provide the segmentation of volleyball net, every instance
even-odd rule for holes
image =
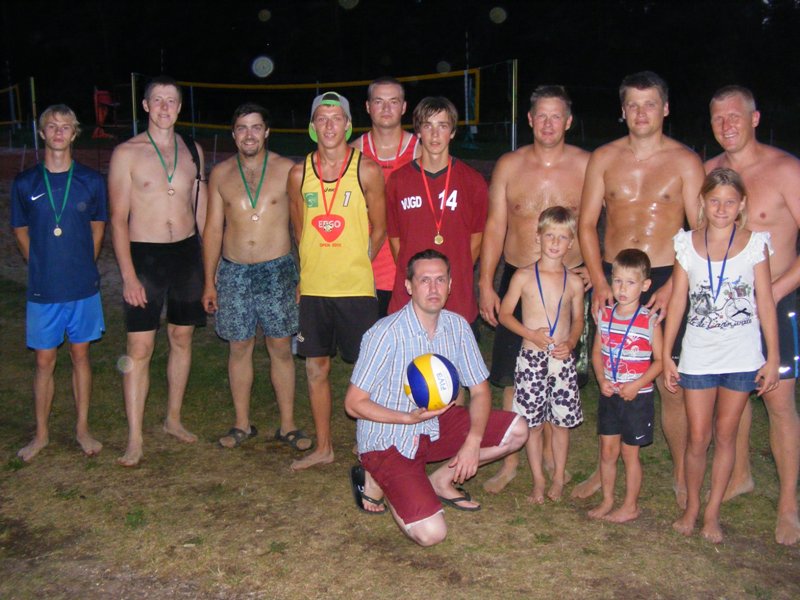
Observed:
[[[20,87],[18,83],[13,85],[0,89],[0,126],[4,127],[18,127],[22,125],[22,111],[20,97]]]
[[[231,114],[237,106],[245,102],[257,102],[269,110],[271,118],[270,128],[273,142],[276,134],[283,134],[280,139],[301,138],[306,143],[311,104],[314,97],[327,91],[336,91],[347,97],[350,103],[355,135],[368,130],[371,125],[365,107],[368,86],[373,80],[363,80],[276,84],[240,84],[188,81],[178,81],[183,90],[182,111],[177,125],[198,138],[213,137],[220,140],[222,150],[231,148],[230,136],[217,134],[231,130]],[[433,73],[395,77],[404,85],[408,108],[403,120],[405,128],[410,128],[413,109],[422,98],[429,96],[445,96],[455,104],[458,110],[462,139],[475,143],[484,141],[506,145],[510,143],[512,126],[516,119],[512,99],[516,97],[514,72],[516,61],[508,60],[496,64],[443,73]],[[144,127],[146,116],[141,109],[141,100],[149,75],[131,73],[131,105],[135,123],[134,134]]]

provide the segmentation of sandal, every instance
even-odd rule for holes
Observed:
[[[258,435],[256,427],[251,424],[249,433],[235,427],[231,428],[226,434],[219,439],[218,443],[220,447],[228,449],[238,448],[240,446],[246,441]],[[221,441],[227,438],[233,438],[233,445],[227,445]]]
[[[280,427],[276,430],[274,438],[275,440],[286,444],[290,446],[295,450],[304,452],[310,449],[313,445],[313,440],[305,434],[303,430],[296,430],[290,431],[285,434],[281,434]],[[299,447],[299,443],[303,440],[307,440],[309,443],[307,447],[303,448]]]

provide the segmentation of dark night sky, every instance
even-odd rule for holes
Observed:
[[[753,87],[764,113],[793,115],[798,104],[797,66],[800,62],[800,2],[793,0],[662,0],[546,1],[361,0],[349,11],[336,0],[272,0],[228,2],[139,2],[92,0],[53,3],[36,0],[7,0],[0,9],[4,80],[19,81],[35,76],[40,106],[61,100],[71,104],[85,117],[90,117],[92,88],[128,82],[132,71],[156,75],[161,69],[182,80],[246,83],[277,83],[363,79],[385,74],[404,75],[435,72],[438,61],[447,61],[457,70],[465,64],[465,31],[469,34],[470,65],[484,65],[512,58],[520,58],[521,98],[525,98],[536,83],[564,82],[573,92],[578,112],[617,116],[614,90],[624,74],[644,69],[654,69],[671,83],[672,123],[687,128],[705,120],[708,96],[722,84],[737,82]],[[271,55],[277,67],[271,77],[261,81],[250,73],[250,61],[259,54]],[[499,25],[489,20],[489,12],[495,5],[505,8],[508,18]],[[263,23],[257,16],[261,9],[269,9],[271,18]]]

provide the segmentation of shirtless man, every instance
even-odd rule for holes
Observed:
[[[652,266],[652,286],[642,301],[663,320],[671,291],[671,273],[675,258],[672,238],[683,226],[685,217],[693,229],[696,225],[698,196],[704,175],[701,161],[694,152],[662,133],[663,120],[669,113],[667,85],[657,74],[646,71],[625,77],[620,87],[622,114],[629,131],[628,135],[598,148],[590,157],[582,195],[579,234],[583,255],[593,285],[592,314],[596,316],[601,306],[614,304],[613,294],[606,278],[610,271],[611,262],[620,250],[638,248],[649,256]],[[662,425],[673,460],[673,484],[679,506],[685,507],[684,458],[686,446],[686,418],[682,395],[669,393],[659,376],[657,383],[661,400]],[[573,497],[588,497],[600,489],[600,473],[596,472],[573,490]],[[604,207],[606,211],[606,230],[602,252],[596,225]],[[677,342],[672,355],[680,354]]]
[[[216,315],[216,331],[220,337],[229,341],[229,379],[236,417],[234,426],[218,441],[222,447],[235,448],[258,433],[249,416],[253,375],[253,354],[257,325],[261,326],[270,360],[270,374],[280,414],[280,423],[274,438],[299,450],[309,450],[312,441],[294,424],[295,367],[291,349],[291,337],[298,329],[297,303],[295,298],[298,276],[291,250],[287,180],[292,161],[267,150],[266,144],[269,133],[269,118],[266,109],[254,103],[244,103],[233,112],[232,133],[238,153],[214,167],[210,175],[208,208],[203,243],[205,287],[202,300],[206,312]]]
[[[532,95],[528,121],[533,131],[534,142],[501,157],[495,166],[489,188],[489,213],[482,243],[479,282],[479,308],[482,319],[496,327],[490,380],[494,385],[503,386],[503,408],[510,411],[513,403],[515,362],[521,346],[521,339],[498,323],[501,295],[505,294],[514,271],[537,261],[541,252],[536,236],[539,213],[550,206],[565,206],[577,215],[580,205],[580,197],[589,153],[565,143],[565,135],[572,122],[570,97],[562,86],[538,86]],[[498,493],[515,477],[520,455],[513,453],[507,455],[498,473],[483,484],[487,492]],[[588,281],[588,273],[583,267],[579,243],[574,243],[563,262]],[[494,278],[502,250],[505,266],[498,296],[494,289]],[[552,471],[553,460],[550,440],[545,439],[545,461]]]
[[[358,138],[351,145],[379,164],[386,181],[393,172],[419,156],[418,138],[410,132],[403,131],[401,120],[406,111],[405,91],[401,83],[392,77],[382,77],[372,82],[368,87],[367,93],[366,110],[372,122],[371,130]],[[373,263],[373,269],[378,301],[379,317],[386,316],[396,273],[395,262],[388,242],[382,245]]]
[[[752,92],[740,86],[726,86],[715,93],[710,104],[712,131],[724,152],[708,161],[705,166],[707,172],[719,167],[731,167],[741,175],[747,190],[747,227],[753,230],[770,232],[774,253],[770,258],[770,267],[773,280],[773,294],[778,310],[781,355],[780,382],[778,388],[762,396],[769,415],[771,448],[777,468],[780,484],[775,536],[778,543],[789,545],[797,543],[800,538],[797,498],[798,467],[800,463],[800,426],[795,401],[795,381],[798,375],[797,351],[793,334],[797,329],[796,319],[789,317],[796,312],[796,290],[800,282],[800,259],[795,248],[800,224],[800,161],[788,153],[757,141],[755,131],[760,119]],[[725,499],[729,499],[752,490],[754,486],[750,471],[749,442],[752,408],[748,403],[740,423],[734,469]]]
[[[291,464],[290,468],[295,471],[333,462],[334,456],[330,427],[332,400],[330,378],[331,357],[340,351],[345,362],[355,362],[359,355],[361,336],[377,321],[377,303],[371,262],[385,239],[384,181],[378,165],[346,144],[353,127],[349,102],[337,92],[325,92],[312,101],[309,134],[318,147],[290,170],[288,186],[292,224],[298,245],[300,264],[298,354],[305,357],[310,402],[317,436],[317,446],[311,453]]]
[[[174,128],[181,106],[181,91],[174,79],[162,76],[152,80],[145,89],[143,106],[148,115],[148,126],[145,132],[116,147],[112,156],[109,171],[109,187],[113,246],[122,278],[127,337],[127,354],[123,380],[123,390],[129,427],[128,447],[118,463],[130,467],[137,465],[143,456],[142,425],[145,403],[149,388],[149,368],[165,295],[167,299],[168,338],[170,349],[167,367],[168,393],[167,416],[162,430],[184,442],[195,442],[197,438],[182,425],[180,413],[191,365],[191,345],[194,326],[204,326],[206,317],[201,302],[203,275],[199,238],[205,218],[206,189],[197,178],[198,167],[193,162],[192,154]],[[197,146],[199,169],[203,173],[203,151]]]

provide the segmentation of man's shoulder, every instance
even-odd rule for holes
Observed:
[[[595,149],[590,155],[592,162],[612,160],[624,152],[628,151],[628,137],[625,136],[602,145]]]
[[[686,161],[696,162],[698,164],[702,165],[702,162],[698,154],[691,148],[681,142],[667,136],[663,136],[664,142],[664,147],[668,152],[672,153],[671,160],[676,159]]]
[[[13,181],[13,185],[17,186],[31,183],[41,175],[42,171],[41,163],[37,163],[32,166],[24,170],[16,175]]]

